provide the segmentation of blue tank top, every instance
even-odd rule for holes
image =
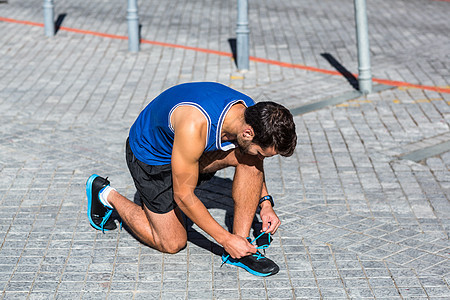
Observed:
[[[226,151],[236,147],[233,143],[221,141],[221,131],[224,119],[231,106],[239,102],[243,104],[247,107],[254,105],[254,101],[249,97],[239,92],[221,84],[212,82],[198,82],[181,84],[168,89],[162,93],[146,106],[130,129],[129,138],[130,148],[137,159],[149,165],[162,165],[171,163],[171,157],[174,138],[174,130],[170,123],[171,115],[176,108],[183,105],[187,105],[195,107],[206,117],[208,129],[207,142],[204,152],[220,150]]]

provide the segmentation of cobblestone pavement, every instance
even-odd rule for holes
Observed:
[[[449,235],[450,151],[443,152],[416,162],[403,158],[417,150],[442,145],[450,140],[449,50],[450,46],[449,1],[413,0],[368,0],[368,7],[373,76],[393,82],[393,88],[295,117],[299,137],[297,150],[291,158],[274,157],[266,160],[267,184],[276,202],[276,210],[283,223],[266,254],[280,265],[280,274],[267,278],[258,278],[229,265],[220,267],[221,248],[197,227],[188,223],[189,241],[186,249],[175,255],[162,254],[140,244],[124,229],[103,234],[90,227],[86,215],[85,180],[93,173],[109,176],[114,187],[132,200],[135,190],[124,161],[124,143],[130,126],[142,108],[164,89],[181,82],[198,81],[218,81],[247,93],[258,101],[273,100],[292,108],[342,95],[355,89],[345,77],[280,64],[250,61],[250,71],[240,74],[229,56],[178,47],[174,45],[230,52],[229,40],[235,37],[236,1],[202,0],[140,1],[140,20],[144,42],[138,54],[128,53],[126,39],[126,0],[55,1],[56,15],[62,23],[55,37],[44,37],[42,25],[42,1],[10,0],[0,6],[0,299],[382,299],[450,299]],[[250,1],[251,55],[258,58],[333,71],[330,57],[353,73],[357,73],[352,0],[264,0]],[[231,182],[233,170],[225,169],[197,192],[219,223],[227,227],[232,216]],[[412,89],[409,84],[424,86]],[[158,45],[150,41],[173,44]]]

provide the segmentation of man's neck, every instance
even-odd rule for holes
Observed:
[[[222,127],[221,133],[221,137],[222,141],[231,141],[236,140],[237,134],[241,131],[243,126],[245,123],[244,118],[244,114],[246,107],[242,103],[238,103],[233,105],[227,113],[224,120]]]

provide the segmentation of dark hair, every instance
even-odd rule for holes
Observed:
[[[244,115],[246,123],[252,127],[255,135],[252,142],[256,144],[264,149],[273,146],[278,153],[283,156],[291,156],[295,150],[297,139],[293,117],[288,109],[281,105],[273,102],[268,101],[266,102],[259,102],[254,105],[247,108]]]

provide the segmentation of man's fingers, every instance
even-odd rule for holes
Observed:
[[[274,234],[277,230],[281,223],[280,221],[276,221],[274,222],[268,222],[269,226],[268,226],[267,230],[262,230],[265,231],[267,233],[269,233]]]
[[[281,223],[279,221],[272,229],[272,230],[271,234],[275,234],[279,227]]]
[[[242,255],[242,257],[245,256],[253,254],[257,252],[256,246],[253,246],[255,245],[249,243],[249,248],[248,248],[246,253]]]
[[[269,218],[265,217],[267,218],[262,218],[262,223],[263,221],[262,228],[261,232],[265,232],[269,229],[271,224],[270,225]]]
[[[273,234],[275,229],[275,225],[272,223],[268,223],[270,224],[266,231],[264,232],[269,233]]]
[[[275,228],[273,232],[274,233],[277,231],[281,224],[281,221],[278,220],[278,221]]]

